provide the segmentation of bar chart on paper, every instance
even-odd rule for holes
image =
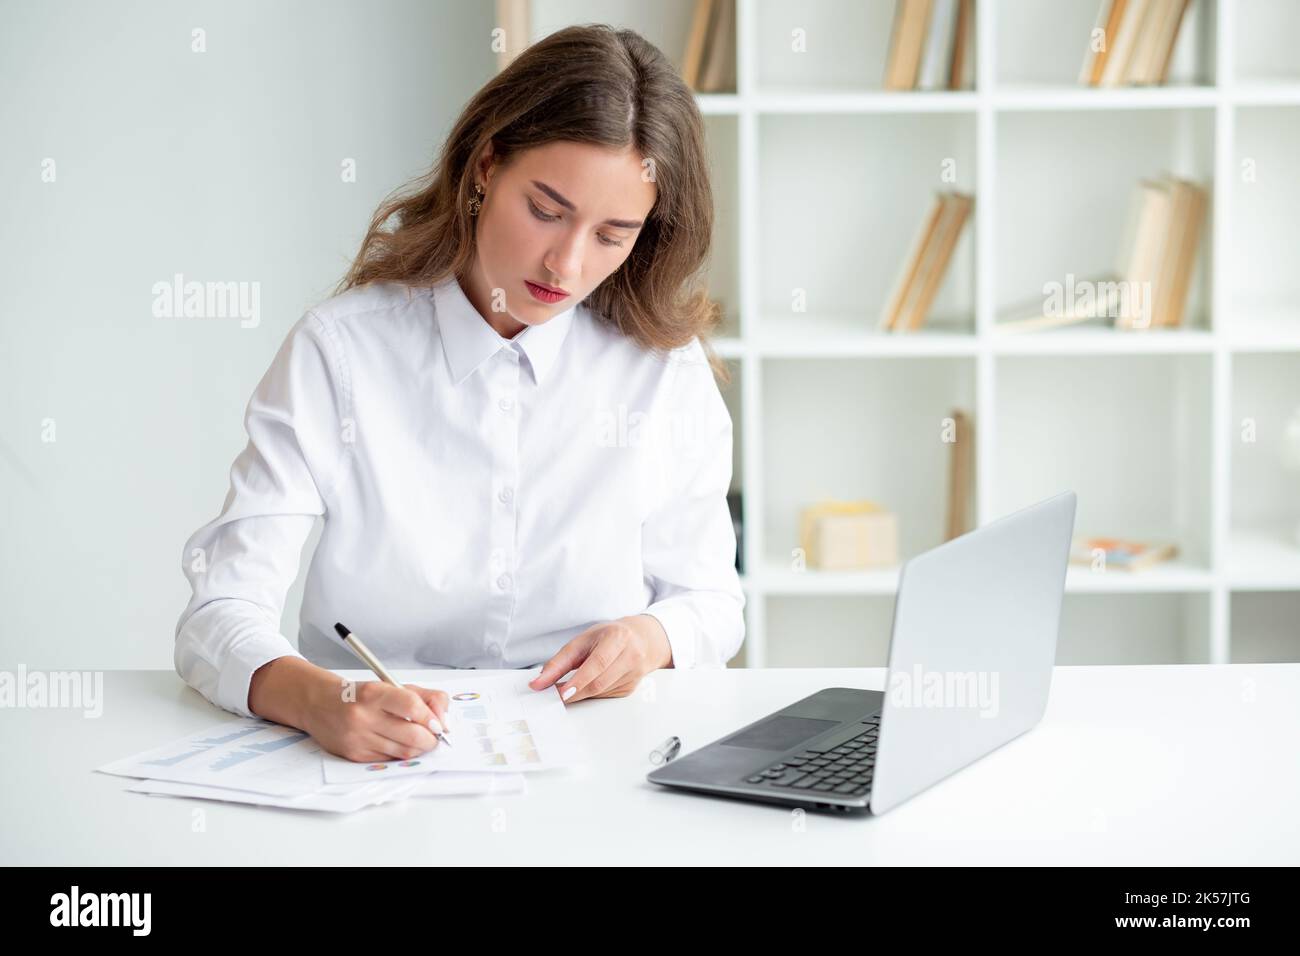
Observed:
[[[519,700],[502,694],[498,691],[485,687],[480,690],[464,690],[451,695],[451,722],[458,732],[458,739],[466,742],[484,768],[527,765],[540,763],[537,745]]]
[[[322,784],[321,749],[309,735],[296,729],[257,719],[241,718],[138,755],[104,765],[99,771],[115,775],[198,784],[276,795],[292,795],[316,791]]]
[[[519,675],[497,675],[440,677],[431,685],[449,694],[448,735],[452,747],[440,746],[419,757],[408,760],[360,764],[324,753],[323,758],[325,779],[329,783],[345,783],[381,777],[428,773],[437,770],[516,772],[549,769],[567,764],[571,744],[564,706],[552,687],[539,693],[526,686],[537,670]]]

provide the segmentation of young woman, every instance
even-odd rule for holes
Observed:
[[[702,121],[692,94],[660,51],[633,32],[587,25],[559,31],[525,51],[469,101],[430,172],[379,207],[353,266],[333,296],[295,323],[246,407],[247,446],[234,462],[223,512],[188,539],[182,561],[194,593],[177,625],[177,673],[217,705],[306,730],[329,752],[360,761],[410,757],[433,748],[446,717],[446,694],[414,685],[356,684],[354,699],[329,669],[360,666],[332,628],[342,620],[390,667],[543,668],[530,687],[567,700],[628,695],[652,669],[725,665],[743,643],[743,596],[734,564],[736,541],[726,500],[731,475],[732,425],[714,377],[726,373],[706,344],[718,312],[695,286],[709,251],[713,211]],[[306,580],[298,650],[278,632],[282,607],[317,515],[325,522]]]

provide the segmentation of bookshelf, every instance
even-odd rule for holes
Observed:
[[[794,568],[798,508],[823,496],[876,499],[898,513],[903,559],[941,543],[947,458],[938,438],[941,417],[958,404],[973,415],[975,431],[975,522],[981,524],[1067,487],[1080,492],[1077,532],[1176,540],[1180,558],[1137,575],[1069,570],[1058,661],[1066,664],[1300,661],[1300,473],[1284,471],[1277,451],[1282,423],[1300,407],[1300,271],[1293,232],[1300,213],[1300,60],[1294,53],[1300,6],[1290,0],[1194,0],[1180,29],[1166,86],[1091,89],[1076,80],[1099,0],[976,0],[974,90],[888,93],[882,86],[894,0],[737,0],[737,91],[698,95],[711,141],[720,215],[709,289],[726,307],[725,335],[715,343],[735,373],[724,393],[736,427],[734,487],[743,492],[747,640],[733,666],[882,665],[885,658],[898,569],[835,573]],[[1184,326],[1138,333],[1074,328],[1008,337],[992,328],[1001,311],[1071,273],[1083,278],[1112,265],[1132,185],[1165,169],[1213,186]],[[935,191],[972,192],[977,202],[925,329],[910,335],[880,335],[874,326],[896,270]],[[639,30],[679,62],[694,1],[532,0],[532,39],[569,24],[601,21]],[[940,182],[941,161],[955,160],[956,182]],[[808,53],[790,51],[794,29],[805,31]],[[1254,444],[1239,439],[1246,417],[1257,425]],[[807,311],[791,308],[800,289]]]

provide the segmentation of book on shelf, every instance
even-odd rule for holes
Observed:
[[[682,76],[688,87],[699,93],[735,92],[736,86],[735,13],[735,0],[696,0],[682,63]]]
[[[1089,294],[1072,299],[1070,291],[1073,283],[1066,283],[1063,298],[1069,304],[1059,308],[1046,308],[1044,296],[1006,309],[994,326],[994,332],[1002,334],[1015,334],[1041,331],[1066,326],[1079,326],[1108,329],[1113,327],[1113,314],[1120,306],[1119,281],[1117,276],[1107,274],[1083,280],[1077,286],[1091,290]]]
[[[973,87],[974,0],[897,0],[887,55],[884,87],[888,90],[958,90]]]
[[[1140,571],[1160,562],[1176,558],[1179,550],[1175,544],[1144,542],[1111,537],[1080,537],[1072,539],[1070,554],[1070,563],[1078,565],[1085,565],[1099,571],[1115,570]]]
[[[1131,296],[1128,307],[1121,306],[1115,315],[1117,329],[1135,329],[1154,324],[1154,290],[1160,269],[1160,263],[1169,243],[1169,218],[1172,192],[1167,183],[1159,180],[1141,180],[1138,185],[1136,199],[1130,208],[1130,228],[1125,230],[1124,249],[1121,255],[1121,278],[1135,294]]]
[[[1206,190],[1194,183],[1168,174],[1155,180],[1142,180],[1129,219],[1136,222],[1129,234],[1126,280],[1145,284],[1146,310],[1120,309],[1116,318],[1116,328],[1177,327],[1182,325],[1208,200]]]
[[[1158,178],[1140,180],[1132,201],[1123,234],[1119,264],[1115,272],[1077,280],[1070,274],[1054,293],[1045,288],[1043,298],[1005,311],[994,327],[998,333],[1032,332],[1061,326],[1086,324],[1128,331],[1182,327],[1208,203],[1208,191],[1193,182],[1167,174]]]
[[[1156,319],[1161,326],[1181,326],[1184,318],[1201,235],[1204,229],[1209,198],[1207,190],[1194,183],[1177,178],[1173,182],[1176,197],[1170,231],[1175,238],[1170,249],[1172,268],[1167,274],[1167,284],[1160,289],[1156,301]]]
[[[910,332],[922,327],[941,285],[964,227],[970,216],[974,202],[973,196],[956,192],[938,193],[915,239],[880,318],[879,327],[881,331]]]
[[[969,510],[971,496],[973,472],[973,435],[970,416],[960,409],[954,409],[950,415],[954,423],[954,435],[951,449],[945,533],[944,541],[950,540],[967,532],[971,526]]]
[[[1087,52],[1079,75],[1079,82],[1089,86],[1156,85],[1166,83],[1173,52],[1190,0],[1101,0],[1093,32],[1089,37]]]
[[[496,0],[496,16],[495,23],[502,32],[503,42],[497,53],[497,71],[501,73],[530,43],[530,0]]]

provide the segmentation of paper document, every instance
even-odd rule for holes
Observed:
[[[320,746],[305,732],[261,719],[239,718],[135,756],[112,762],[98,768],[100,772],[122,776],[196,784],[281,796],[301,795],[316,792],[325,782],[322,775]]]
[[[131,792],[188,797],[255,805],[346,813],[372,805],[405,798],[413,794],[422,782],[415,778],[406,778],[359,786],[323,785],[317,792],[293,796],[279,796],[262,793],[162,780],[144,780],[125,789]]]
[[[474,771],[494,773],[528,772],[567,766],[572,758],[573,740],[565,706],[554,686],[538,692],[527,685],[540,672],[540,668],[508,674],[476,675],[469,673],[439,674],[429,686],[447,692],[450,698],[448,738],[451,747],[441,745],[412,760],[359,763],[326,753],[322,755],[326,783],[352,783],[442,771]]]
[[[568,765],[573,745],[566,709],[553,687],[538,693],[527,686],[541,669],[494,674],[454,671],[437,675],[434,685],[451,697],[448,734],[453,746],[441,746],[413,760],[358,763],[328,753],[306,732],[258,718],[236,718],[162,746],[96,768],[98,772],[137,779],[132,792],[321,811],[350,812],[367,806],[415,796],[516,793],[527,789],[523,772]]]
[[[513,793],[526,790],[526,778],[521,774],[490,774],[447,772],[430,774],[425,777],[409,777],[378,781],[362,785],[323,785],[316,793],[284,797],[171,781],[144,780],[127,788],[131,792],[199,798],[229,802],[318,811],[348,813],[375,804],[380,804],[409,797]]]

